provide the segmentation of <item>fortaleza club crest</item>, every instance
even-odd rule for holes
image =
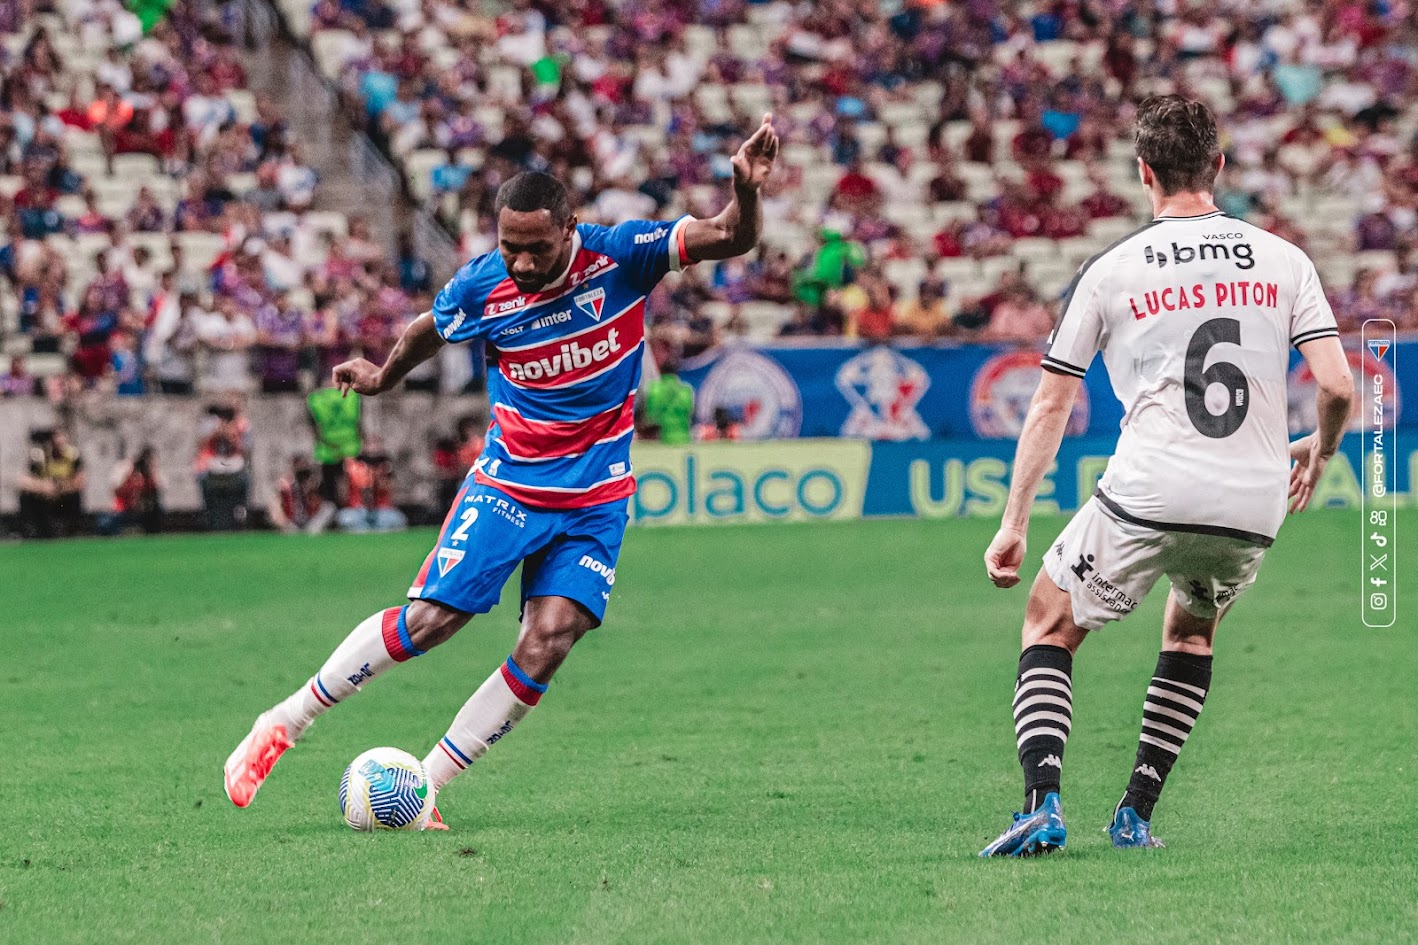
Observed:
[[[465,557],[465,553],[462,549],[440,548],[437,553],[437,564],[440,576],[444,576]]]
[[[794,380],[775,360],[744,345],[730,344],[712,354],[713,366],[698,386],[695,405],[697,422],[714,423],[716,408],[724,408],[740,423],[743,438],[753,440],[799,437],[803,418],[801,394]],[[686,371],[697,365],[685,364]]]
[[[1041,353],[1033,350],[1014,350],[993,355],[981,365],[971,383],[969,403],[970,418],[976,434],[988,438],[1016,438],[1022,430],[1029,405],[1042,377]],[[1074,407],[1066,426],[1066,435],[1078,435],[1086,431],[1089,423],[1090,411],[1086,386],[1080,385]]]
[[[588,314],[597,322],[601,320],[603,313],[603,306],[606,292],[603,288],[596,288],[574,296],[574,301],[576,305]]]
[[[928,439],[930,431],[915,408],[931,383],[927,372],[916,362],[892,348],[882,346],[868,349],[844,363],[835,376],[836,385],[852,408],[840,431],[841,436],[884,440]]]
[[[1368,340],[1368,348],[1375,359],[1382,360],[1387,353],[1390,347],[1390,342],[1387,340],[1376,340]]]

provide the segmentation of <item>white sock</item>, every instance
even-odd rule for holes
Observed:
[[[404,606],[378,612],[360,623],[330,656],[317,674],[304,686],[271,710],[273,716],[285,724],[288,736],[294,741],[299,738],[314,720],[340,702],[359,691],[366,682],[375,678],[397,663],[405,661],[424,652],[414,648],[405,624]]]
[[[530,712],[547,689],[546,685],[537,683],[524,673],[509,656],[505,663],[484,682],[458,713],[446,735],[423,761],[435,791],[442,787],[484,754]]]

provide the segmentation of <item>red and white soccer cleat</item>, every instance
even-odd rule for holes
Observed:
[[[420,829],[425,830],[431,830],[446,831],[450,829],[441,816],[436,806],[432,810],[429,821]]]
[[[284,725],[271,721],[268,713],[263,713],[256,721],[252,729],[227,760],[224,769],[224,786],[226,794],[235,806],[242,808],[249,806],[260,787],[281,755],[293,745]]]

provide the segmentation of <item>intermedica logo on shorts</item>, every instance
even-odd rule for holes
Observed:
[[[615,582],[615,569],[610,567],[588,555],[583,555],[578,562],[579,565],[603,576],[608,584],[613,586]]]

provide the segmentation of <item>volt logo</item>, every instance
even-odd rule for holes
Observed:
[[[598,323],[602,319],[604,301],[606,294],[604,288],[596,288],[573,297],[576,305],[592,317]]]
[[[363,681],[368,679],[372,679],[375,675],[372,671],[371,664],[366,663],[354,674],[347,677],[350,684],[358,688]]]

